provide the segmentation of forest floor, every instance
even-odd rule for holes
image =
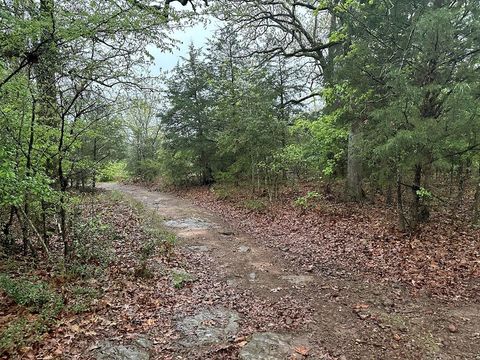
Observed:
[[[135,211],[123,198],[93,201],[90,209],[118,232],[113,241],[115,259],[103,273],[86,281],[83,285],[102,294],[93,301],[93,310],[65,314],[42,341],[21,350],[19,358],[118,359],[246,359],[480,359],[480,300],[478,292],[478,232],[453,234],[457,245],[449,249],[442,248],[447,240],[438,231],[407,238],[394,232],[379,209],[344,206],[325,205],[317,212],[296,212],[286,203],[271,212],[254,211],[237,206],[232,202],[219,200],[206,189],[191,190],[176,194],[152,191],[140,186],[115,184],[101,184],[104,189],[122,193],[156,214]],[[165,238],[164,226],[175,234],[177,239],[173,253],[166,243],[163,253],[150,252],[144,242],[157,232]],[[431,250],[435,241],[425,243],[420,240],[434,232],[438,251]],[[0,314],[6,319],[19,309],[12,305]],[[46,278],[44,273],[35,271],[35,275]],[[62,282],[58,277],[49,282]]]

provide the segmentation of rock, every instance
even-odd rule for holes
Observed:
[[[204,245],[192,245],[194,246],[189,246],[188,249],[192,251],[199,252],[208,252],[209,250],[208,246]]]
[[[238,252],[243,253],[249,252],[251,249],[247,246],[242,245],[238,248]]]
[[[249,276],[249,280],[251,281],[255,281],[256,279],[256,273],[254,272],[251,273],[247,276]]]
[[[307,283],[314,281],[314,277],[310,275],[285,275],[287,276],[282,276],[282,279],[286,280],[295,285],[304,285]]]
[[[288,325],[292,325],[293,321],[290,317],[288,317],[285,319],[285,323]]]
[[[177,322],[177,328],[182,335],[178,343],[186,347],[191,347],[219,343],[223,342],[236,334],[239,328],[238,322],[240,318],[236,312],[222,308],[215,308],[201,311],[193,316],[188,316],[182,319]]]
[[[451,333],[456,333],[458,330],[458,328],[453,324],[449,324],[448,329]]]
[[[178,219],[166,221],[165,224],[166,226],[174,228],[185,229],[199,230],[206,229],[210,228],[212,225],[207,221],[202,219],[192,218],[189,218],[185,219]]]
[[[100,343],[95,355],[96,360],[149,360],[150,356],[148,352],[145,348],[133,345],[125,346],[127,345],[117,345],[109,341],[105,341]]]
[[[227,279],[226,282],[228,286],[232,286],[230,287],[236,286],[237,282],[235,279]]]
[[[357,311],[359,312],[356,312],[358,316],[361,320],[365,320],[369,318],[370,316],[371,315],[365,312]]]
[[[233,231],[229,230],[222,230],[218,232],[222,235],[231,236],[235,234]]]
[[[338,360],[347,360],[347,357],[345,355],[341,355]]]
[[[153,343],[148,337],[144,336],[140,336],[135,340],[135,344],[144,349],[149,350],[153,348]]]
[[[295,348],[305,346],[305,342],[294,338],[290,335],[286,335],[267,332],[265,333],[257,333],[253,334],[250,340],[242,349],[239,354],[239,359],[244,360],[267,360],[290,359],[297,355]]]

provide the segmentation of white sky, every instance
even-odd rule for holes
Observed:
[[[163,52],[154,46],[149,46],[148,50],[155,59],[154,63],[150,68],[152,75],[158,75],[162,71],[169,71],[174,68],[174,67],[182,57],[186,57],[190,43],[193,43],[197,47],[203,47],[212,36],[217,26],[214,22],[212,22],[206,25],[200,24],[187,28],[182,31],[178,31],[172,35],[175,39],[179,40],[178,49],[174,49],[173,52]]]

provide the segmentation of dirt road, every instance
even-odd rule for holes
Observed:
[[[215,214],[171,194],[150,191],[138,186],[114,184],[100,184],[103,189],[119,191],[156,210],[165,220],[165,225],[177,234],[179,240],[178,245],[182,250],[203,253],[209,258],[211,274],[234,294],[248,292],[261,302],[268,304],[286,304],[278,319],[271,320],[271,324],[255,325],[255,317],[261,316],[247,309],[243,314],[226,307],[198,309],[198,313],[179,322],[177,329],[185,334],[182,345],[193,354],[200,347],[217,346],[240,332],[248,334],[238,345],[237,357],[244,359],[289,359],[294,358],[331,359],[480,359],[480,306],[476,304],[449,303],[426,297],[413,297],[402,286],[394,284],[385,285],[369,282],[340,269],[327,269],[320,273],[298,271],[285,261],[282,251],[269,248],[258,239],[242,233]],[[289,303],[303,307],[301,316],[296,312],[289,312]],[[273,331],[257,331],[266,328]]]

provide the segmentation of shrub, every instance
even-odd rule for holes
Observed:
[[[115,181],[119,182],[128,179],[128,174],[126,170],[127,164],[123,161],[113,161],[115,162],[110,162],[105,165],[100,171],[100,175],[99,177],[100,181],[108,182]]]
[[[38,337],[49,329],[64,306],[63,298],[55,292],[44,282],[35,282],[24,279],[13,279],[4,274],[0,274],[0,288],[14,301],[19,305],[27,307],[31,312],[39,314],[34,317],[21,317],[9,323],[0,333],[0,354],[11,352],[18,348],[38,339]]]
[[[110,262],[112,258],[111,242],[115,239],[116,235],[113,229],[110,225],[104,223],[96,217],[85,220],[79,218],[74,222],[73,231],[75,251],[76,256],[75,261],[76,265],[87,265],[92,264],[102,267],[106,267]]]
[[[0,288],[13,300],[19,305],[25,306],[36,312],[41,312],[47,304],[49,308],[52,304],[56,307],[63,303],[63,301],[59,295],[52,291],[46,283],[42,282],[35,283],[24,279],[13,279],[3,274],[0,274]]]
[[[249,210],[256,212],[263,212],[266,210],[267,206],[262,200],[254,199],[249,199],[244,201],[244,206]]]
[[[321,198],[320,194],[314,191],[310,191],[304,196],[298,198],[294,201],[294,205],[299,208],[301,208],[303,212],[314,207],[315,206],[317,201]]]
[[[226,186],[220,185],[214,185],[211,189],[210,191],[214,194],[217,199],[222,200],[227,200],[231,199],[232,195],[232,192],[230,188]]]
[[[71,289],[71,293],[73,298],[72,303],[68,306],[68,310],[74,313],[74,314],[78,314],[84,312],[89,311],[90,308],[94,300],[98,298],[101,294],[99,290],[89,287],[75,286]]]
[[[175,269],[173,270],[172,271],[172,282],[173,286],[177,289],[179,289],[183,288],[186,284],[194,281],[195,277],[185,271],[186,270],[180,269]]]

